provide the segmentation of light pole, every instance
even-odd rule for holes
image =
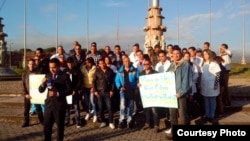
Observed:
[[[117,7],[117,43],[119,46],[119,7]]]
[[[209,32],[209,39],[211,45],[212,36],[211,38],[211,17],[212,19],[211,10],[211,0],[209,0],[210,2],[210,7],[209,20],[210,23],[209,24],[210,27]]]
[[[27,46],[26,41],[26,0],[24,0],[24,46],[23,59],[23,67],[25,70],[26,66],[26,44]]]
[[[87,46],[87,53],[89,50],[89,0],[85,1],[87,2],[86,7],[86,25],[87,37],[86,41],[87,40],[86,44],[87,42],[86,48]]]
[[[9,62],[10,64],[10,69],[12,65],[11,59],[12,61],[11,49],[11,45],[13,45],[13,43],[10,43],[9,47],[10,51],[9,49],[10,54],[10,58]]]
[[[242,11],[243,17],[243,48],[242,57],[241,64],[245,65],[246,64],[245,53],[245,7],[244,0],[242,0],[242,5],[243,11],[242,9],[243,13]]]
[[[57,54],[58,40],[58,0],[56,0],[56,52]]]

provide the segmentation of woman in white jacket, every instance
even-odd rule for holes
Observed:
[[[204,60],[201,69],[201,94],[203,95],[205,104],[205,115],[204,122],[208,122],[206,121],[212,122],[214,121],[216,106],[216,97],[219,95],[220,91],[219,80],[220,76],[220,72],[221,70],[217,62],[215,61],[214,60],[213,56],[212,51],[208,50],[204,50],[203,52]]]

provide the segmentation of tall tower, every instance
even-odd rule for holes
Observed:
[[[5,37],[8,36],[7,34],[3,32],[4,23],[3,25],[2,22],[3,18],[1,16],[0,18],[0,66],[4,66],[7,65],[6,62],[7,46],[6,48],[7,43],[5,41]]]
[[[165,49],[166,44],[165,41],[165,37],[163,33],[166,32],[167,29],[166,26],[162,25],[162,19],[166,18],[162,16],[161,13],[162,9],[159,5],[159,0],[152,0],[151,8],[149,3],[148,14],[147,18],[146,16],[147,21],[147,25],[144,27],[144,31],[146,32],[145,38],[144,47],[146,53],[148,52],[148,48],[151,47],[153,48],[158,45],[162,48],[160,49]]]

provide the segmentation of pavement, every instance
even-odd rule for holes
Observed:
[[[166,135],[164,132],[168,127],[168,123],[165,119],[164,114],[161,114],[160,121],[160,133],[155,133],[153,129],[141,130],[143,126],[145,118],[144,117],[144,113],[140,112],[137,117],[136,124],[133,129],[126,129],[128,128],[120,129],[116,128],[112,130],[109,126],[103,128],[99,128],[100,122],[93,123],[91,119],[87,121],[84,120],[85,112],[81,112],[81,118],[83,122],[83,126],[78,129],[71,119],[71,124],[69,127],[65,127],[65,141],[132,141],[166,141]],[[23,119],[23,97],[19,96],[0,96],[0,141],[38,141],[43,140],[43,128],[39,122],[36,115],[31,117],[31,124],[29,127],[23,128],[21,126]],[[231,107],[226,109],[225,116],[217,120],[217,125],[250,125],[250,101],[241,99],[242,100],[233,100]],[[190,125],[199,125],[204,124],[199,117],[192,120]],[[117,124],[119,113],[117,110],[114,114],[114,122],[116,126]],[[53,140],[56,140],[56,124],[53,127],[53,135],[52,133]],[[71,114],[71,118],[73,118],[73,114]]]
[[[23,119],[23,98],[20,93],[21,91],[21,85],[20,81],[0,81],[0,141],[39,141],[43,140],[43,127],[39,123],[37,116],[31,116],[31,124],[29,127],[23,128],[21,126]],[[160,113],[160,133],[155,133],[153,129],[141,130],[144,124],[145,119],[144,114],[142,111],[138,114],[134,128],[130,129],[120,129],[116,128],[112,130],[112,129],[107,126],[103,128],[99,128],[100,122],[93,123],[91,119],[87,121],[83,120],[86,113],[83,110],[81,113],[81,118],[83,122],[83,126],[80,128],[76,128],[76,126],[71,119],[71,125],[65,128],[65,141],[166,141],[166,135],[164,131],[169,128],[169,122],[165,118],[165,113],[163,112]],[[225,114],[223,118],[218,118],[215,124],[220,125],[250,125],[250,100],[249,85],[235,84],[234,82],[235,86],[231,86],[231,91],[233,95],[232,104],[231,106],[225,108]],[[199,118],[192,119],[190,123],[192,125],[210,125],[208,124],[204,124],[201,118],[197,117]],[[117,127],[118,117],[119,117],[119,112],[115,110],[114,115],[114,122]],[[52,133],[53,140],[56,140],[56,124],[53,127],[53,135]],[[72,110],[71,118],[74,116]],[[244,82],[244,84],[250,84],[245,82]]]

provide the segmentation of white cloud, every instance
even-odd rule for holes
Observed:
[[[113,0],[109,0],[109,1],[104,3],[104,6],[111,7],[120,7],[125,6],[125,3],[123,3],[119,1],[120,2]]]
[[[56,5],[53,3],[51,3],[47,5],[40,8],[40,11],[43,13],[48,15],[53,14],[56,12]]]

